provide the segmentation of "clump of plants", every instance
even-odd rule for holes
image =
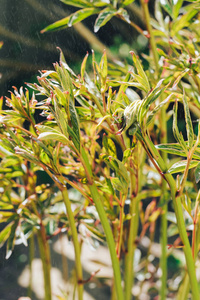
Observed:
[[[81,239],[80,224],[87,230],[90,241],[97,240],[107,245],[111,257],[113,272],[112,299],[127,300],[132,298],[132,287],[137,284],[141,293],[145,281],[150,280],[148,294],[152,292],[161,299],[168,297],[179,299],[199,299],[199,291],[196,271],[200,241],[199,211],[200,149],[200,100],[199,96],[200,86],[199,1],[155,1],[155,18],[150,18],[148,2],[141,0],[141,5],[146,21],[146,32],[130,20],[126,7],[134,1],[62,1],[65,3],[80,8],[73,14],[49,26],[46,30],[58,29],[73,25],[94,14],[98,15],[95,24],[95,33],[113,17],[118,17],[132,26],[149,41],[150,50],[149,55],[143,55],[143,61],[148,62],[148,69],[144,68],[138,53],[131,51],[132,65],[122,62],[110,63],[105,52],[98,63],[93,52],[89,74],[86,67],[88,54],[84,58],[78,75],[71,70],[60,50],[60,62],[54,65],[54,70],[41,72],[37,83],[28,85],[29,90],[15,89],[6,100],[7,109],[1,109],[0,151],[1,155],[0,199],[1,221],[6,225],[0,234],[1,245],[7,241],[7,259],[12,252],[15,242],[20,241],[27,245],[29,240],[33,235],[37,236],[43,265],[45,285],[45,300],[51,300],[49,237],[64,230],[74,244],[76,277],[74,284],[79,300],[83,299],[84,284],[88,281],[83,277],[81,262]],[[174,271],[174,279],[179,276],[179,285],[172,290],[168,276],[167,259],[177,247],[185,255],[185,266]],[[138,262],[141,280],[134,266],[134,258],[144,235],[148,236],[150,243],[148,251]],[[154,261],[154,268],[149,256],[155,237],[155,232],[160,234],[161,257],[158,264]],[[69,199],[68,189],[76,190],[80,195],[79,200]],[[38,179],[39,174],[48,174],[47,181],[41,183]],[[174,237],[172,244],[168,244],[168,237]],[[58,207],[65,205],[66,213]],[[180,116],[183,121],[180,129]],[[72,202],[76,209],[72,211]]]

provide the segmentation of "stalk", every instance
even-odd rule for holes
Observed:
[[[89,184],[88,185],[92,198],[94,202],[103,227],[111,258],[113,271],[114,273],[114,281],[116,292],[117,298],[118,300],[122,300],[124,299],[122,287],[121,282],[121,276],[119,260],[118,260],[115,248],[115,244],[111,228],[105,211],[102,202],[101,195],[100,195],[94,182],[93,183],[92,172],[91,167],[89,163],[88,157],[84,149],[82,148],[81,154],[80,158],[84,167],[85,171],[87,170],[87,175]]]
[[[161,283],[160,296],[160,300],[165,300],[166,298],[167,275],[167,217],[166,219],[167,213],[167,205],[165,197],[167,190],[167,184],[164,178],[162,180],[161,193],[161,197],[160,202],[162,206],[161,225],[160,239],[161,247],[161,253],[160,264],[162,272]],[[160,124],[161,136],[160,140],[162,144],[166,144],[167,142],[167,126],[166,113],[165,108],[162,108],[161,111],[160,120]],[[166,166],[167,162],[167,154],[166,152],[162,152],[162,158]]]
[[[197,300],[199,299],[199,295],[198,286],[196,275],[194,259],[193,258],[191,248],[187,234],[187,233],[184,220],[183,215],[180,196],[176,197],[176,184],[174,179],[171,174],[167,172],[167,169],[165,164],[157,149],[155,147],[151,140],[149,139],[147,135],[146,134],[143,138],[147,145],[147,147],[150,151],[153,157],[156,161],[158,166],[160,169],[162,175],[163,175],[167,182],[169,186],[171,191],[171,195],[173,203],[178,226],[179,232],[183,245],[183,249],[185,256],[188,274],[189,276],[192,294],[193,296],[193,300]]]
[[[73,242],[75,254],[75,263],[76,267],[77,283],[78,295],[78,299],[81,300],[83,299],[83,278],[82,269],[81,258],[81,254],[77,231],[74,216],[71,207],[70,201],[68,196],[68,192],[66,187],[65,187],[61,190],[63,197],[64,203],[66,207],[68,217],[71,231],[72,235]]]
[[[139,220],[139,201],[137,197],[138,191],[138,167],[137,165],[137,170],[135,175],[133,168],[130,174],[131,186],[130,188],[131,198],[130,213],[131,217],[129,231],[128,237],[127,252],[125,258],[125,273],[124,277],[125,285],[125,300],[130,300],[131,298],[131,293],[134,277],[134,268],[133,263],[136,246],[135,240],[136,240],[138,230]],[[135,156],[135,161],[139,162],[138,161],[139,158],[138,153],[138,146],[137,145]]]
[[[51,283],[50,272],[51,268],[50,259],[50,251],[48,242],[46,238],[45,228],[44,228],[42,224],[40,230],[37,230],[37,236],[40,253],[40,256],[42,261],[44,278],[44,282],[45,296],[44,300],[50,300],[52,299],[51,290]]]

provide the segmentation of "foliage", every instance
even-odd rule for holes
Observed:
[[[113,299],[131,299],[131,291],[135,278],[141,292],[146,278],[153,277],[147,293],[154,291],[163,299],[170,296],[170,283],[167,279],[167,232],[170,237],[175,237],[170,249],[181,248],[185,255],[186,267],[178,270],[174,276],[181,276],[181,282],[174,292],[179,299],[184,288],[186,299],[191,292],[193,299],[199,299],[198,283],[195,273],[195,264],[199,248],[199,210],[200,150],[199,146],[200,132],[200,122],[194,123],[193,119],[200,116],[199,47],[199,1],[194,1],[183,5],[183,1],[156,1],[155,19],[150,20],[147,2],[141,1],[147,23],[148,35],[130,21],[126,8],[132,1],[63,1],[64,3],[80,8],[70,16],[49,26],[46,30],[52,30],[73,25],[94,14],[98,14],[93,30],[97,31],[113,17],[118,17],[138,28],[138,32],[149,38],[151,49],[150,55],[144,57],[150,66],[145,70],[137,54],[131,50],[132,65],[109,62],[105,51],[98,64],[92,52],[92,63],[93,73],[87,74],[88,53],[82,62],[79,75],[75,74],[68,65],[61,50],[59,63],[54,64],[54,70],[41,72],[37,83],[28,85],[32,92],[15,89],[6,101],[8,109],[1,111],[0,120],[1,126],[0,141],[1,165],[0,192],[1,222],[6,223],[0,234],[0,244],[7,242],[7,257],[9,257],[17,240],[26,244],[31,234],[37,234],[43,260],[46,294],[46,300],[51,299],[50,282],[48,270],[49,266],[45,260],[48,255],[47,239],[64,228],[73,241],[75,250],[78,298],[82,300],[84,283],[80,259],[79,235],[86,238],[82,231],[76,231],[80,224],[87,229],[90,244],[95,240],[107,243],[110,253],[114,275],[113,282]],[[161,218],[161,245],[163,252],[161,256],[162,284],[159,291],[156,269],[148,271],[154,267],[149,258],[156,227]],[[133,268],[136,249],[144,235],[148,235],[148,227],[150,244],[146,258],[142,257],[140,273],[143,280]],[[73,201],[68,195],[69,186],[80,193],[80,199]],[[39,183],[37,179],[38,172],[48,173],[49,183]],[[180,130],[179,122],[180,105],[183,109],[182,117],[185,123],[184,134]],[[167,128],[171,123],[174,140],[171,144],[167,140]],[[141,207],[148,201],[146,211]],[[167,212],[168,202],[172,211]],[[140,220],[142,231],[138,230]],[[72,201],[76,208],[72,211]],[[187,234],[191,234],[191,244]],[[100,222],[102,226],[95,226]]]

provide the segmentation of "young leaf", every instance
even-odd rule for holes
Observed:
[[[104,52],[99,65],[101,71],[101,75],[104,81],[105,81],[105,80],[107,76],[108,71],[107,62],[107,58],[106,51],[104,51]]]
[[[173,7],[172,5],[173,12],[173,16],[174,20],[176,20],[179,14],[179,11],[182,6],[183,2],[183,0],[174,0],[172,1],[173,3]]]
[[[187,164],[187,160],[183,160],[181,161],[176,163],[169,168],[168,172],[172,174],[182,172],[185,170]],[[193,160],[190,162],[189,169],[196,167],[198,165],[199,161]]]
[[[194,173],[195,175],[195,180],[197,184],[200,180],[200,162],[199,162],[196,168]]]
[[[69,129],[70,127],[69,125],[68,127],[68,132],[70,136],[71,136],[75,146],[79,152],[80,150],[80,127],[78,115],[76,111],[75,107],[72,101],[70,101],[69,104],[70,119],[72,128],[71,128],[72,130]]]
[[[1,230],[0,235],[0,247],[2,247],[8,238],[10,234],[12,228],[13,222],[10,223],[4,227],[5,228]]]
[[[98,14],[99,13],[99,9],[91,7],[89,8],[85,8],[77,11],[71,15],[68,25],[70,27],[75,24],[82,21],[83,20],[90,16],[94,14]]]
[[[174,111],[173,118],[173,132],[174,136],[177,141],[181,145],[183,150],[187,153],[188,150],[187,149],[186,144],[181,133],[179,131],[177,123],[177,114],[178,106],[178,102],[176,101],[174,105],[173,113]]]
[[[185,116],[186,124],[187,133],[188,143],[189,149],[191,149],[193,145],[194,138],[194,134],[193,129],[192,122],[189,109],[188,103],[184,92],[183,96],[183,100]]]
[[[83,60],[82,64],[81,65],[81,78],[83,82],[84,78],[84,77],[86,65],[87,59],[89,54],[87,53]]]
[[[63,134],[68,137],[67,122],[68,124],[68,117],[64,108],[65,107],[60,107],[57,102],[56,99],[56,97],[54,97],[55,116],[55,118],[60,129]]]
[[[177,33],[183,28],[188,26],[190,21],[198,12],[198,10],[193,8],[194,9],[189,10],[189,11],[174,22],[172,26],[171,35],[172,37],[176,35],[176,33]]]
[[[148,127],[153,119],[153,118],[156,114],[164,105],[169,103],[170,102],[170,98],[174,95],[172,94],[169,95],[169,96],[158,105],[150,112],[150,115],[149,113],[147,119],[146,123],[146,127]]]
[[[105,134],[103,137],[103,145],[106,150],[108,155],[113,157],[116,158],[117,158],[117,153],[115,144],[112,139],[108,138]]]
[[[17,218],[17,221],[16,219],[12,225],[9,237],[7,242],[6,255],[6,259],[7,259],[11,256],[14,246],[14,244],[16,236],[16,230],[18,226],[19,221]]]
[[[135,65],[139,76],[142,77],[145,83],[145,87],[148,92],[150,89],[150,87],[148,79],[139,60],[139,58],[137,58],[136,54],[132,51],[129,53],[132,55],[133,61]]]
[[[101,12],[98,16],[95,22],[94,29],[95,34],[102,26],[103,26],[114,16],[116,15],[117,11],[117,10],[112,9],[108,7],[101,11]]]
[[[83,7],[87,8],[85,7],[89,7],[93,6],[93,4],[86,0],[62,0],[60,1],[66,4],[71,6],[83,8]]]
[[[167,1],[169,0],[160,0],[161,5],[170,16],[172,17],[172,8],[169,2]]]
[[[121,2],[123,3],[120,5],[124,6],[127,6],[136,0],[125,0]]]
[[[69,144],[70,142],[68,138],[60,132],[60,131],[48,126],[42,125],[37,125],[37,129],[42,132],[38,135],[38,139],[43,140],[52,140],[59,141],[65,144]]]

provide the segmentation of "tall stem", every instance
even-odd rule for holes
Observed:
[[[139,176],[138,171],[139,169],[138,164],[135,169],[135,173],[132,164],[132,159],[130,162],[131,171],[132,170],[130,174],[131,186],[130,188],[131,198],[130,213],[131,217],[129,230],[128,237],[127,252],[125,258],[125,274],[124,278],[125,284],[125,300],[130,300],[131,298],[131,292],[133,284],[134,274],[134,270],[133,263],[136,246],[135,240],[136,240],[138,230],[139,218],[139,200],[137,199],[138,189],[138,182]],[[138,162],[139,157],[138,154],[138,145],[135,150],[134,157],[134,161]]]
[[[160,239],[161,245],[161,255],[160,264],[162,272],[161,283],[160,296],[160,300],[165,300],[166,298],[167,273],[167,216],[166,218],[167,212],[167,202],[166,200],[167,184],[164,178],[162,180],[161,192],[162,191],[160,202],[162,206],[161,225]],[[161,108],[160,120],[160,124],[161,136],[160,140],[162,144],[166,144],[167,142],[167,128],[166,113],[165,108]],[[162,158],[166,166],[167,160],[167,154],[166,152],[162,152]]]
[[[82,147],[81,156],[81,160],[83,164],[85,170],[87,169],[88,182],[90,182],[89,187],[91,195],[96,207],[101,223],[103,227],[111,258],[113,271],[114,273],[114,280],[117,298],[118,300],[122,300],[124,299],[121,281],[121,276],[119,260],[118,260],[115,248],[115,244],[111,228],[102,202],[101,195],[100,195],[94,182],[93,183],[92,172],[91,167],[89,163],[88,157],[84,149]]]
[[[50,251],[48,242],[46,238],[45,228],[44,228],[42,224],[40,230],[37,231],[38,245],[39,245],[40,255],[42,261],[44,278],[44,282],[45,296],[44,300],[50,300],[52,299],[51,290],[51,283],[50,272],[51,268],[50,257]]]
[[[195,274],[196,274],[194,259],[193,258],[191,248],[187,234],[184,221],[182,208],[181,201],[180,197],[176,197],[176,186],[175,181],[170,173],[167,172],[167,168],[162,158],[152,142],[148,137],[149,136],[145,135],[144,139],[148,146],[147,146],[160,169],[163,175],[168,183],[169,186],[171,191],[171,195],[173,203],[178,226],[179,232],[183,245],[183,249],[185,256],[188,274],[189,276],[192,294],[193,296],[193,300],[197,300],[199,299],[199,295],[197,279]]]
[[[78,238],[78,235],[75,222],[74,216],[71,208],[71,204],[68,196],[68,192],[66,187],[65,186],[62,190],[62,192],[64,203],[66,207],[68,217],[71,231],[72,235],[73,242],[75,253],[75,257],[76,271],[77,277],[78,295],[78,299],[81,300],[83,299],[83,277],[82,273],[81,256],[80,246]]]

